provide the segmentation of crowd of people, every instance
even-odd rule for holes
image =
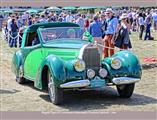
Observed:
[[[26,11],[23,15],[11,13],[13,14],[9,14],[4,27],[5,31],[13,37],[7,37],[7,41],[8,41],[10,47],[16,47],[17,45],[17,35],[23,28],[31,25],[36,23],[55,22],[71,22],[79,24],[82,33],[86,31],[88,31],[93,37],[94,41],[100,44],[99,51],[106,57],[110,56],[114,54],[114,48],[115,46],[121,49],[127,49],[132,48],[132,47],[129,35],[133,32],[138,32],[139,34],[139,40],[152,40],[153,38],[152,34],[151,33],[151,27],[156,33],[157,31],[157,9],[149,9],[139,10],[141,9],[117,10],[115,11],[110,8],[105,9],[93,14],[86,13],[88,14],[74,13],[73,13],[69,11],[64,11],[58,14],[54,12],[52,12],[45,10],[43,14],[31,14],[27,12]],[[102,45],[106,47],[103,49]]]

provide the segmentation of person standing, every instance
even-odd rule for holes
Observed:
[[[152,14],[153,22],[154,31],[156,31],[157,33],[157,9],[155,10],[154,11]]]
[[[105,35],[105,30],[106,22],[106,18],[104,17],[106,17],[104,13],[103,14],[102,12],[100,21],[102,24],[101,28],[102,30],[102,39],[104,39]]]
[[[8,38],[7,36],[8,40],[7,40],[9,44],[11,41],[11,36],[10,38],[11,32],[11,28],[12,20],[13,16],[9,16],[7,22],[7,29],[8,35],[7,33]]]
[[[128,19],[127,14],[122,14],[122,16],[120,18],[120,22],[118,28],[118,34],[115,40],[115,46],[121,49],[125,49],[132,48],[131,41],[130,40],[128,27],[127,24],[128,26],[127,19]]]
[[[146,29],[145,34],[144,40],[148,40],[146,39],[150,40],[151,38],[151,29],[150,31],[151,27],[152,17],[148,11],[147,16],[145,20]]]
[[[47,21],[44,14],[42,14],[40,19],[39,22],[42,23],[46,23]]]
[[[106,18],[107,16],[106,20],[106,24],[107,22],[105,29],[105,36],[103,40],[104,42],[104,48],[105,46],[104,51],[104,57],[108,57],[113,55],[114,53],[114,39],[116,35],[118,23],[118,20],[115,16],[114,18],[114,13],[112,9],[111,8],[107,8],[106,11]]]
[[[73,19],[73,17],[71,13],[69,12],[66,17],[66,21],[65,19],[66,22],[71,22]]]
[[[139,13],[138,23],[139,25],[140,30],[139,35],[139,39],[142,40],[144,29],[145,29],[144,22],[143,14],[141,13]]]
[[[89,19],[86,17],[85,19],[84,26],[86,32],[89,28],[90,24],[90,23]]]
[[[81,35],[85,32],[85,28],[84,27],[85,21],[83,17],[82,16],[84,15],[79,14],[78,16],[78,20],[77,18],[76,22],[80,27],[80,35]]]
[[[28,20],[28,26],[29,26],[33,24],[31,15]]]
[[[12,39],[11,37],[10,47],[17,47],[17,39],[18,31],[18,27],[14,18],[13,20],[12,18],[11,31]]]
[[[100,21],[99,20],[99,16],[97,15],[95,15],[93,19],[95,20],[90,24],[89,31],[91,35],[92,35],[95,42],[97,42],[97,43],[102,45],[102,31],[101,27],[102,25]],[[103,50],[102,46],[98,46],[99,51],[101,56],[102,56]]]

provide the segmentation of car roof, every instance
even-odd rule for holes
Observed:
[[[38,28],[46,28],[59,27],[79,27],[79,25],[74,23],[68,22],[56,22],[52,23],[48,22],[46,23],[37,23],[32,25],[27,28],[27,32],[36,32]]]

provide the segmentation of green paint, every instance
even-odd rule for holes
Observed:
[[[53,27],[80,27],[76,24],[72,23],[39,23],[41,24],[36,24],[29,27],[25,29],[22,40],[22,44],[21,49],[14,54],[12,61],[12,71],[16,74],[14,75],[18,76],[19,68],[22,65],[24,69],[24,77],[35,82],[34,86],[42,90],[42,85],[44,81],[42,83],[42,75],[46,75],[47,74],[43,72],[44,67],[48,67],[48,68],[54,76],[54,80],[55,84],[59,87],[59,85],[67,82],[76,80],[87,79],[86,75],[86,71],[80,72],[75,71],[74,66],[73,66],[80,52],[80,50],[84,45],[89,43],[89,41],[93,43],[93,39],[91,35],[87,32],[84,34],[88,39],[89,40],[73,39],[68,39],[56,40],[49,43],[43,43],[39,31],[40,27],[44,28]],[[120,77],[124,76],[141,78],[141,66],[139,62],[137,57],[131,52],[126,50],[127,51],[121,51],[116,53],[111,57],[105,58],[102,62],[102,67],[108,70],[108,75],[105,79],[93,80],[91,82],[91,87],[100,87],[105,86],[105,85],[107,81],[112,82],[112,78],[116,77]],[[35,45],[36,46],[25,47],[26,40],[27,38],[27,34],[31,32],[36,32],[38,33],[41,44]],[[111,60],[116,57],[120,58],[122,62],[122,66],[119,70],[115,70],[111,68]]]
[[[29,53],[26,58],[24,64],[24,76],[28,78],[30,78],[34,80],[35,80],[38,69],[41,64],[43,60],[43,58],[42,49],[40,48],[38,48],[34,50]]]

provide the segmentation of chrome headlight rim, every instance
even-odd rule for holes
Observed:
[[[122,66],[122,62],[120,58],[113,58],[111,61],[111,67],[116,70],[120,69]]]
[[[74,63],[73,65],[75,70],[78,72],[82,72],[85,71],[85,62],[81,59],[77,59]]]
[[[101,67],[99,71],[99,75],[102,79],[103,78],[107,77],[108,73],[108,71],[106,69],[102,68]]]
[[[94,70],[92,69],[88,69],[87,72],[87,77],[90,79],[94,78],[96,74]]]

